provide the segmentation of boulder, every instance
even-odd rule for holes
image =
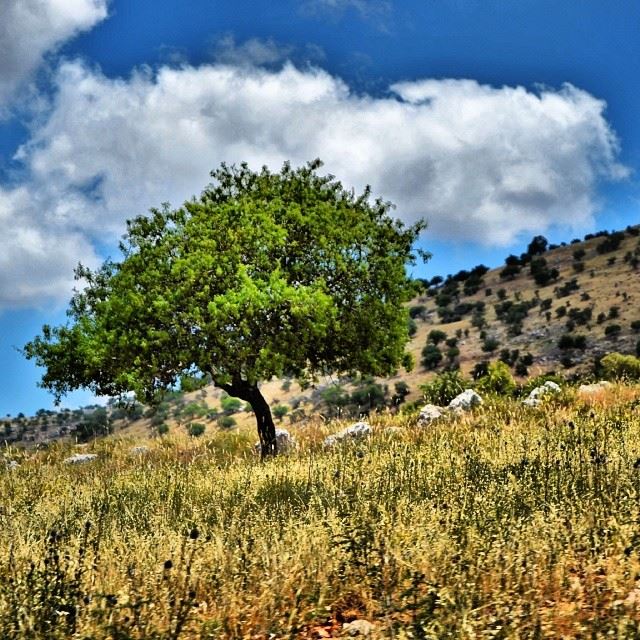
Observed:
[[[86,463],[91,462],[97,459],[97,454],[92,454],[86,453],[84,454],[75,454],[65,459],[64,462],[66,464],[82,464]]]
[[[368,436],[371,434],[371,428],[369,424],[365,422],[357,422],[347,427],[338,433],[328,436],[324,441],[324,447],[332,447],[345,440],[358,440]]]
[[[579,395],[588,396],[595,395],[612,386],[610,382],[602,380],[596,383],[588,384],[584,384],[579,386],[578,391]]]
[[[139,456],[147,454],[150,450],[148,446],[142,445],[132,447],[129,451],[130,455],[135,456]]]
[[[537,387],[532,390],[529,395],[522,403],[527,406],[535,407],[540,405],[542,396],[559,393],[561,390],[560,386],[556,383],[552,381],[546,381],[544,384]]]
[[[20,467],[19,463],[15,460],[10,460],[6,462],[6,466],[7,470],[14,470]]]
[[[421,408],[420,413],[418,419],[418,425],[423,426],[428,424],[442,417],[443,414],[441,408],[435,405],[431,404],[427,404]]]
[[[343,624],[341,635],[343,637],[357,637],[359,636],[367,638],[371,638],[374,630],[373,624],[368,621],[363,619],[359,619]]]
[[[451,409],[455,411],[468,411],[477,406],[483,405],[483,401],[480,395],[472,389],[466,389],[451,401],[448,406]]]
[[[276,428],[276,440],[278,449],[278,453],[285,453],[295,448],[296,444],[295,438],[290,434],[288,430],[280,428]],[[261,447],[260,442],[256,442],[254,446],[257,453],[260,453]]]

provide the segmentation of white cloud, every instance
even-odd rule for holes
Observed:
[[[5,220],[11,220],[14,235],[23,232],[28,250],[21,255],[6,237],[0,238],[0,255],[6,255],[0,287],[0,305],[28,302],[31,283],[34,287],[32,300],[37,300],[50,273],[60,284],[77,259],[94,260],[91,239],[116,238],[123,230],[123,221],[167,200],[177,205],[203,188],[220,162],[247,162],[256,169],[265,163],[277,170],[285,159],[299,165],[318,156],[325,161],[325,170],[358,190],[370,183],[376,193],[398,204],[396,214],[408,222],[424,216],[429,220],[431,237],[498,245],[514,241],[519,234],[541,233],[552,224],[566,225],[576,230],[590,227],[596,207],[598,181],[622,177],[626,170],[617,163],[617,141],[604,116],[605,103],[572,86],[533,92],[520,87],[491,88],[468,80],[433,80],[397,83],[387,98],[353,94],[341,80],[320,69],[299,70],[287,63],[278,71],[220,64],[136,72],[130,79],[110,79],[76,61],[61,66],[55,79],[56,93],[48,118],[19,153],[29,175],[28,182],[16,190],[4,192]],[[21,273],[25,293],[17,297],[10,284]],[[64,289],[67,283],[54,286],[53,295]]]
[[[107,0],[0,0],[0,106],[7,103],[24,84],[41,63],[45,54],[57,48],[64,42],[82,31],[89,29],[107,16]]]
[[[330,13],[336,15],[342,15],[346,10],[350,9],[354,10],[364,18],[376,18],[374,19],[386,18],[390,15],[393,5],[390,0],[303,0],[302,7],[303,11],[313,13]]]
[[[267,39],[253,38],[237,44],[232,34],[227,34],[216,43],[215,52],[216,60],[220,63],[241,66],[260,66],[271,65],[282,62],[291,55],[294,47],[277,44],[272,38]]]

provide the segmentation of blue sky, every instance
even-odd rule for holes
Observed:
[[[47,323],[61,323],[73,284],[72,271],[78,261],[95,266],[114,251],[125,220],[167,200],[175,204],[199,192],[208,180],[208,171],[224,160],[278,166],[286,158],[297,164],[320,155],[327,170],[358,190],[370,182],[374,192],[397,203],[396,215],[408,221],[425,216],[431,225],[420,242],[435,255],[416,275],[445,274],[483,262],[493,267],[539,232],[558,243],[600,228],[615,229],[639,222],[640,110],[640,4],[634,1],[591,0],[582,4],[567,0],[284,0],[279,2],[191,0],[4,0],[0,5],[0,219],[5,224],[0,245],[0,413],[32,412],[52,404],[51,396],[35,387],[40,373],[15,350]],[[92,400],[81,392],[66,399],[68,407]]]

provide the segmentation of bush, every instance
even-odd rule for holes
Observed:
[[[621,326],[617,324],[613,324],[605,327],[605,331],[604,332],[605,336],[610,337],[614,337],[618,336],[621,331]]]
[[[489,364],[487,374],[479,379],[476,386],[479,391],[487,393],[493,393],[503,395],[513,395],[516,389],[516,384],[508,366],[503,362],[497,361]]]
[[[422,356],[421,363],[423,367],[430,370],[435,368],[441,363],[443,356],[438,347],[434,344],[430,343],[425,346],[422,351]]]
[[[562,350],[575,349],[579,349],[584,350],[586,347],[586,336],[582,335],[577,335],[563,334],[560,338],[558,343],[558,347]]]
[[[165,422],[161,423],[157,426],[157,431],[158,435],[166,435],[169,431],[169,427]]]
[[[640,333],[640,320],[635,320],[631,322],[630,326],[633,332],[636,333]]]
[[[574,279],[569,280],[563,285],[555,288],[554,291],[557,298],[565,297],[570,295],[573,291],[577,291],[580,287],[578,283],[576,278],[572,278]]]
[[[611,306],[608,313],[608,318],[611,319],[615,319],[619,317],[619,313],[620,309],[619,306]]]
[[[625,236],[624,232],[615,232],[605,237],[605,239],[596,245],[596,249],[599,254],[603,254],[608,252],[617,250]]]
[[[486,336],[481,346],[482,351],[486,353],[492,352],[496,350],[500,345],[499,341],[496,337],[490,336]]]
[[[427,310],[425,305],[416,305],[409,308],[409,315],[411,319],[419,318],[424,319]]]
[[[423,395],[425,402],[441,406],[446,406],[458,395],[471,386],[458,371],[448,371],[437,376],[431,381],[419,387]]]
[[[433,344],[433,345],[437,345],[441,342],[447,339],[447,335],[444,331],[436,329],[432,329],[428,334],[427,341]]]
[[[579,261],[583,259],[586,254],[586,252],[584,248],[578,248],[574,250],[572,254],[575,261]]]
[[[528,374],[528,366],[521,360],[517,362],[514,370],[516,375],[520,377],[526,377]]]
[[[288,405],[282,404],[278,404],[272,408],[272,412],[275,418],[281,421],[289,411]]]
[[[236,421],[232,416],[226,415],[222,415],[218,420],[218,424],[221,428],[226,429],[232,428],[236,425]]]
[[[631,355],[625,355],[618,353],[612,353],[603,357],[600,362],[603,374],[606,378],[613,379],[625,378],[631,380],[636,380],[640,379],[640,359]]]
[[[331,408],[337,408],[345,407],[349,402],[349,395],[341,385],[333,384],[321,391],[320,395],[323,401]]]
[[[521,271],[521,265],[507,265],[500,271],[499,276],[501,280],[507,279],[511,280],[515,278]]]
[[[205,426],[203,423],[195,422],[191,422],[188,426],[188,432],[190,436],[194,437],[198,437],[204,434],[205,430]]]
[[[234,413],[239,411],[242,407],[242,402],[240,399],[232,397],[227,395],[223,395],[221,399],[221,406],[222,410],[225,414],[230,415]]]
[[[384,407],[386,403],[386,397],[388,393],[388,388],[379,384],[374,382],[372,378],[365,378],[357,388],[352,393],[350,399],[351,403],[358,406],[359,410],[369,411]]]
[[[454,346],[447,349],[446,355],[448,360],[452,361],[460,355],[460,351],[458,347]]]
[[[408,322],[407,329],[409,337],[413,337],[416,335],[417,331],[417,324],[415,320],[411,318],[408,318]]]
[[[392,403],[395,407],[401,404],[405,401],[406,396],[410,394],[410,389],[408,385],[405,381],[401,380],[396,382],[394,386],[395,392],[392,397]]]

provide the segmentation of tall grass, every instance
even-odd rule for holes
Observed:
[[[253,435],[224,433],[206,442],[175,438],[155,441],[147,455],[130,455],[131,443],[108,438],[91,446],[99,461],[82,466],[63,466],[64,446],[22,457],[20,468],[0,473],[0,638],[87,638],[140,639],[325,637],[339,634],[344,622],[364,617],[374,624],[375,638],[537,638],[638,637],[640,633],[640,407],[637,387],[617,387],[588,404],[568,393],[533,410],[508,400],[494,399],[468,416],[449,418],[423,429],[410,416],[373,418],[374,436],[327,452],[320,447],[322,436],[341,425],[310,426],[298,432],[299,452],[261,465],[252,453]]]

